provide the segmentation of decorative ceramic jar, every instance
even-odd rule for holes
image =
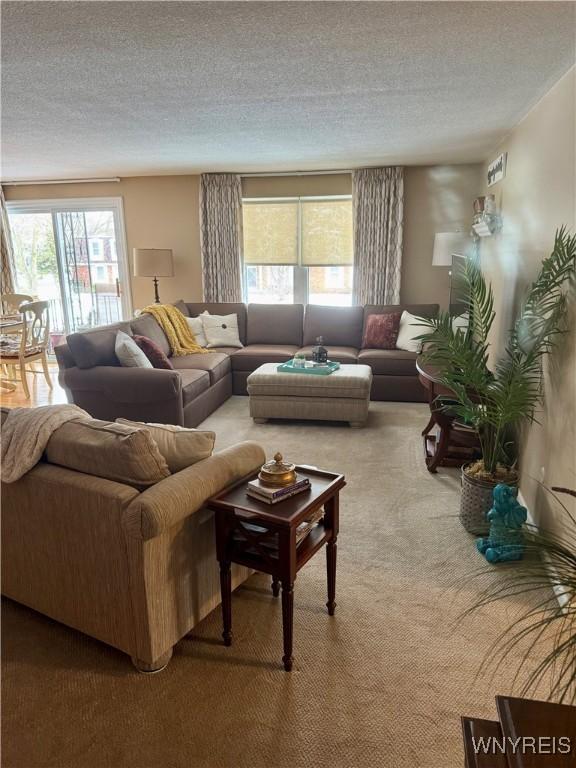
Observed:
[[[324,341],[322,335],[316,338],[317,346],[313,347],[312,352],[312,358],[313,362],[321,364],[325,364],[328,360],[328,353],[326,349],[323,345]]]
[[[262,466],[258,477],[261,482],[265,485],[273,487],[282,487],[292,485],[296,480],[295,464],[283,462],[282,454],[278,452],[274,456],[272,461],[269,461]]]

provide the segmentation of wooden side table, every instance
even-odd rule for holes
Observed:
[[[248,476],[225,491],[209,500],[207,506],[215,512],[217,551],[220,569],[224,643],[228,646],[232,643],[231,588],[230,563],[237,563],[272,576],[272,594],[277,598],[281,584],[284,652],[283,658],[284,670],[292,670],[294,584],[297,572],[326,544],[328,614],[334,616],[336,573],[337,541],[339,525],[339,493],[346,483],[343,475],[305,466],[295,468],[300,477],[309,477],[311,489],[271,506],[252,498],[246,494],[246,483],[257,475]],[[323,514],[318,523],[301,542],[297,543],[296,530],[302,522],[312,518],[323,507]]]
[[[419,380],[427,391],[430,410],[430,418],[426,427],[423,431],[425,463],[429,472],[436,473],[438,465],[459,467],[480,456],[481,452],[478,438],[474,431],[458,424],[453,414],[442,409],[439,397],[454,398],[454,393],[442,384],[439,370],[435,366],[425,363],[419,358],[416,363]],[[439,434],[432,433],[435,428]]]

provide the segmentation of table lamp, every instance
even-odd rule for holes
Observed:
[[[160,303],[158,288],[158,277],[174,277],[173,260],[173,253],[171,249],[157,249],[133,248],[134,264],[134,277],[153,277],[155,296],[155,303]]]

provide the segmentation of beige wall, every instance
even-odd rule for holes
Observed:
[[[199,176],[182,176],[125,177],[118,183],[6,186],[5,193],[7,201],[80,197],[123,197],[128,252],[132,271],[132,248],[137,247],[173,248],[175,262],[175,277],[160,279],[161,298],[169,302],[183,297],[188,300],[202,300],[200,243],[198,212]],[[405,172],[404,249],[401,300],[412,303],[437,302],[447,305],[449,291],[448,268],[431,267],[434,232],[469,227],[473,200],[480,192],[480,165],[461,165],[433,167],[406,167]],[[351,194],[351,174],[345,173],[244,178],[242,184],[244,197],[259,197]],[[153,299],[151,280],[131,277],[131,289],[134,308],[140,308]]]
[[[530,112],[488,159],[493,160],[502,152],[507,152],[507,178],[484,191],[494,193],[503,217],[502,235],[482,241],[482,267],[490,280],[495,294],[497,315],[493,333],[493,361],[501,350],[516,309],[526,287],[537,273],[543,260],[552,250],[555,230],[565,223],[574,233],[576,226],[576,148],[575,105],[576,73],[572,68]],[[538,490],[537,480],[542,480],[547,486],[556,485],[576,488],[576,311],[573,304],[570,313],[570,328],[546,366],[545,404],[537,419],[541,422],[526,430],[522,444],[521,487],[524,497],[536,516],[552,526],[556,514],[545,494]]]
[[[448,306],[450,287],[449,267],[432,266],[432,258],[435,232],[470,231],[474,199],[481,194],[482,182],[482,166],[478,164],[419,167],[406,167],[404,173],[404,237],[401,297],[403,303],[416,303],[439,302],[444,309]]]
[[[118,183],[89,183],[52,185],[4,186],[6,201],[84,197],[123,197],[126,234],[131,274],[132,270],[132,251],[134,247],[173,249],[175,265],[175,278],[159,278],[161,300],[172,301],[182,298],[192,301],[202,300],[202,285],[198,211],[199,176],[132,177],[123,179]],[[154,300],[152,279],[131,277],[132,306],[139,309]]]

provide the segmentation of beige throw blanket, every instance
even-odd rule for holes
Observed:
[[[18,480],[38,463],[53,433],[61,426],[69,421],[87,418],[91,418],[87,412],[74,405],[56,405],[33,408],[17,408],[11,409],[2,426],[1,441],[1,460],[0,475],[3,482],[10,483]]]

